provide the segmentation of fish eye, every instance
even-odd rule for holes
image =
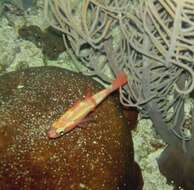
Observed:
[[[64,135],[64,131],[60,131],[59,134],[60,135]]]

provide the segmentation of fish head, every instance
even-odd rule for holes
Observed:
[[[69,111],[65,112],[65,114],[63,115],[58,119],[54,121],[49,129],[47,134],[49,138],[56,138],[61,136],[70,131],[79,123],[79,118],[78,120],[79,114],[76,113],[78,112],[74,112],[70,109]]]
[[[74,126],[73,122],[67,122],[61,127],[57,127],[57,125],[55,125],[56,123],[53,124],[50,129],[49,129],[47,134],[49,138],[57,138],[65,134],[66,133],[67,133],[72,130],[72,129]]]
[[[49,129],[47,135],[48,133],[48,137],[52,139],[52,138],[56,138],[61,136],[65,133],[64,130],[65,129],[59,129],[51,128]]]

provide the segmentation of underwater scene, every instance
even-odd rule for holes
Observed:
[[[194,190],[194,0],[53,0],[0,0],[0,190]]]

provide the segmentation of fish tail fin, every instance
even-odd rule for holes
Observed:
[[[113,90],[116,90],[117,89],[126,83],[127,83],[128,79],[126,74],[122,71],[120,71],[117,75],[115,80],[112,81],[112,86]]]

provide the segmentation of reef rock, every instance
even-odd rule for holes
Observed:
[[[34,68],[23,71],[9,73],[0,77],[0,189],[7,190],[14,189],[35,190],[61,190],[80,190],[84,189],[93,190],[125,190],[132,189],[134,190],[142,188],[141,178],[133,157],[133,148],[130,130],[120,108],[118,99],[114,94],[108,98],[92,113],[88,116],[88,120],[74,130],[58,139],[52,140],[47,137],[47,131],[53,121],[58,117],[76,101],[83,99],[84,93],[88,88],[94,93],[102,88],[89,78],[61,69],[53,67],[43,67],[41,68]]]

